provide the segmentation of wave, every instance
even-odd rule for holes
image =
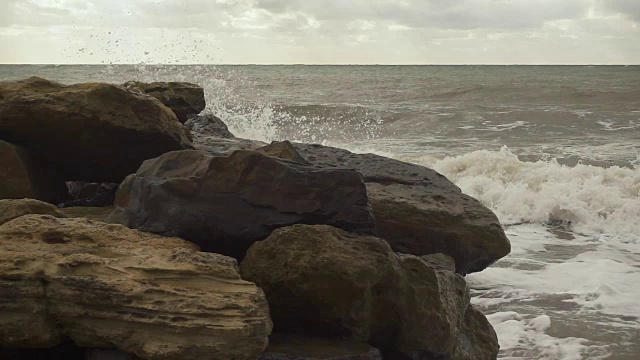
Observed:
[[[574,231],[584,233],[595,233],[608,237],[615,237],[624,242],[637,243],[640,233],[640,166],[636,165],[632,168],[613,166],[607,168],[581,164],[571,167],[559,164],[556,160],[529,162],[522,161],[505,146],[499,151],[482,150],[439,160],[428,158],[422,164],[431,166],[454,182],[466,193],[478,199],[494,211],[505,225],[525,223],[563,224],[571,227]]]

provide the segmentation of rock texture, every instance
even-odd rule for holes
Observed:
[[[276,332],[306,334],[347,338],[366,342],[382,350],[388,358],[415,358],[420,359],[451,358],[462,333],[468,329],[464,339],[474,336],[473,326],[464,327],[465,315],[470,300],[469,291],[462,276],[439,266],[434,266],[418,257],[410,255],[397,255],[384,240],[369,236],[356,235],[325,225],[297,225],[276,230],[268,239],[253,244],[241,264],[241,274],[243,278],[254,282],[264,290],[270,306]],[[482,338],[497,346],[497,339]]]
[[[82,206],[93,207],[101,207],[114,205],[115,195],[119,185],[114,183],[97,183],[75,182],[68,182],[67,185],[72,199],[67,201],[60,205],[62,207]]]
[[[134,172],[144,160],[158,156],[169,151],[193,148],[186,131],[170,110],[153,97],[132,92],[118,86],[100,83],[79,84],[68,86],[35,77],[20,81],[0,82],[0,138],[25,147],[33,157],[55,169],[65,181],[112,182],[119,183],[128,175]]]
[[[36,214],[43,214],[61,218],[68,217],[53,205],[33,199],[11,199],[9,200],[0,200],[0,225],[1,225],[14,219],[25,215]]]
[[[255,150],[256,151],[264,154],[270,156],[288,160],[304,164],[309,164],[300,154],[293,146],[291,142],[287,141],[283,141],[281,142],[273,142],[267,146],[261,147]]]
[[[254,241],[266,238],[274,229],[298,223],[313,224],[329,224],[357,233],[373,233],[375,225],[361,175],[353,171],[334,169],[313,169],[298,163],[281,160],[252,151],[239,150],[227,157],[213,157],[201,151],[184,151],[167,153],[158,158],[146,161],[139,169],[131,186],[129,205],[126,209],[119,209],[108,219],[141,230],[169,236],[178,236],[197,243],[204,250],[242,258],[247,249]]]
[[[443,253],[454,258],[457,272],[464,274],[480,271],[510,252],[510,244],[495,214],[475,199],[462,193],[459,188],[434,170],[372,154],[355,154],[345,150],[318,145],[293,144],[304,158],[318,168],[351,168],[363,174],[380,237],[388,241],[396,252],[420,255]]]
[[[495,331],[485,316],[479,311],[469,305],[465,313],[464,321],[462,325],[452,360],[496,360],[500,349]]]
[[[24,148],[0,140],[0,199],[9,199],[32,198],[54,203],[60,202],[66,200],[69,195],[63,180],[42,164],[34,160]]]
[[[382,360],[382,355],[380,351],[366,344],[353,341],[307,337],[303,336],[277,334],[271,336],[269,346],[262,355],[257,360]]]
[[[152,96],[160,101],[174,112],[176,116],[181,123],[185,123],[190,116],[196,115],[203,111],[206,106],[203,88],[195,84],[183,82],[160,82],[146,83],[134,81],[130,81],[122,85],[128,89]]]
[[[219,255],[198,252],[196,246],[178,238],[165,238],[128,229],[122,226],[95,222],[85,219],[60,219],[45,215],[26,215],[0,225],[0,346],[11,348],[38,348],[55,346],[68,338],[81,347],[114,347],[145,359],[255,359],[266,347],[271,328],[267,304],[262,291],[254,285],[239,278],[236,260]]]
[[[185,125],[191,132],[191,133],[200,137],[212,137],[219,138],[234,139],[235,137],[229,130],[226,124],[218,117],[212,114],[203,114],[201,115],[196,115],[189,118]]]

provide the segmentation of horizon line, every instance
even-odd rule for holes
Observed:
[[[640,66],[640,63],[636,64],[621,64],[585,63],[553,64],[537,63],[528,64],[524,63],[505,64],[485,63],[471,63],[467,64],[463,63],[453,63],[449,64],[443,63],[417,63],[387,64],[383,63],[377,64],[347,63],[334,64],[312,63],[186,63],[182,64],[168,63],[0,63],[0,66],[77,66],[81,65],[96,66]]]

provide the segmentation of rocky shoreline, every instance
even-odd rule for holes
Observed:
[[[66,86],[39,78],[0,83],[0,355],[11,358],[55,358],[56,351],[81,359],[322,359],[345,360],[390,359],[496,359],[499,348],[495,332],[484,316],[472,306],[464,275],[482,270],[510,252],[510,245],[495,214],[434,170],[370,154],[356,154],[332,147],[283,141],[270,144],[235,137],[221,120],[204,112],[204,91],[195,84],[129,82],[122,86],[99,83]]]

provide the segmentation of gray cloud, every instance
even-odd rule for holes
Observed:
[[[640,62],[639,46],[634,44],[640,42],[640,0],[317,0],[0,0],[0,48],[10,48],[10,59],[32,59],[47,56],[55,61],[92,62],[180,61],[185,62],[217,61],[222,62],[397,62],[401,63],[468,62],[471,55],[476,62],[536,62],[553,61],[597,62],[598,57],[610,62],[613,57],[621,62]],[[9,56],[0,53],[0,62],[9,61]],[[593,56],[593,61],[582,60]]]
[[[640,22],[640,0],[605,0],[604,2],[606,7],[612,11],[617,12],[629,17],[635,21]]]

